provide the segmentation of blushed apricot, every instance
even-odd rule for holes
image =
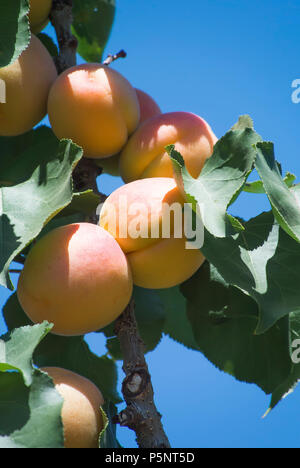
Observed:
[[[172,163],[165,149],[167,145],[174,144],[176,148],[183,156],[187,169],[194,178],[198,177],[206,160],[212,154],[214,145],[217,140],[209,125],[200,117],[194,114],[185,112],[173,112],[159,115],[145,122],[131,137],[122,151],[120,159],[120,172],[123,179],[126,183],[139,179],[153,177],[173,177],[173,172]]]
[[[28,47],[15,62],[6,67],[0,68],[0,79],[5,83],[6,97],[6,103],[0,103],[0,136],[14,136],[22,134],[30,130],[44,118],[47,112],[47,101],[50,88],[57,76],[57,72],[53,61],[47,50],[38,38],[32,35],[30,43]]]
[[[139,124],[141,125],[143,123],[147,120],[157,115],[161,114],[161,109],[151,96],[145,92],[139,89],[135,88],[137,95],[140,107],[140,120]]]
[[[183,226],[182,208],[184,200],[173,178],[151,178],[134,181],[121,187],[112,193],[104,203],[100,216],[100,225],[113,235],[127,256],[132,272],[134,284],[142,287],[151,289],[172,287],[186,280],[195,273],[205,260],[199,249],[188,249]],[[169,209],[175,207],[174,211]]]
[[[47,24],[49,20],[49,15],[51,10],[52,4],[52,0],[30,0],[29,20],[31,29],[34,34],[37,34],[44,29]]]
[[[25,312],[33,322],[39,323],[45,320],[54,324],[53,333],[67,336],[80,335],[100,329],[114,321],[122,312],[129,302],[132,292],[132,278],[130,268],[126,258],[120,247],[113,237],[100,227],[87,223],[79,223],[65,226],[55,229],[40,239],[32,248],[26,260],[24,268],[20,276],[17,290],[19,300]]]
[[[140,109],[140,118],[139,125],[140,125],[150,118],[162,113],[159,107],[152,97],[143,91],[139,90],[140,89],[135,89],[138,98]],[[103,169],[105,173],[115,176],[120,176],[119,166],[120,154],[117,154],[108,158],[100,160],[99,164]]]
[[[54,367],[45,367],[40,369],[49,375],[53,380],[55,387],[59,394],[63,397],[64,401],[61,414],[64,432],[64,444],[65,448],[98,448],[99,437],[104,425],[103,419],[100,408],[104,403],[103,397],[100,391],[93,382],[78,374],[66,369]]]
[[[118,72],[104,65],[88,63],[70,68],[60,75],[53,85],[49,95],[48,106],[49,119],[54,132],[59,139],[69,138],[83,148],[85,156],[89,158],[106,158],[118,153],[126,143],[129,137],[138,126],[140,115],[138,100],[135,90],[125,78]]]

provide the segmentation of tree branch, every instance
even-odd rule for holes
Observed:
[[[124,358],[123,368],[126,375],[123,383],[122,390],[127,406],[116,418],[116,422],[135,431],[139,446],[143,448],[166,448],[171,446],[164,431],[161,421],[161,416],[154,405],[154,394],[150,376],[144,356],[144,346],[138,331],[134,311],[134,303],[132,301],[116,322],[116,333],[119,339]],[[72,15],[72,0],[53,0],[53,5],[50,17],[51,22],[55,29],[59,45],[59,54],[56,60],[56,65],[59,73],[76,64],[76,57],[77,41],[71,33]],[[97,178],[103,170],[98,167],[92,159],[83,158],[74,170],[73,175],[74,187],[76,191],[82,191],[90,189],[101,196],[103,202],[106,197],[98,191]],[[108,65],[118,58],[126,56],[123,50],[114,56],[110,56],[103,64]],[[97,216],[90,217],[90,222],[97,223]]]
[[[121,316],[117,320],[115,326],[115,332],[119,339],[124,361],[123,368],[126,376],[123,382],[122,388],[122,392],[127,405],[126,409],[114,418],[114,422],[134,430],[137,436],[137,442],[140,448],[169,448],[170,444],[163,428],[161,420],[161,416],[157,410],[154,401],[154,393],[148,368],[144,355],[144,344],[141,339],[138,331],[134,311],[134,302],[132,300]]]
[[[68,68],[76,65],[76,53],[78,42],[71,32],[71,27],[73,19],[72,12],[73,0],[53,0],[52,11],[51,9],[50,20],[55,30],[59,46],[59,55],[55,59],[56,66],[59,74]]]

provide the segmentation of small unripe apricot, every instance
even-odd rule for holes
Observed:
[[[43,119],[47,112],[47,101],[50,88],[57,76],[57,72],[53,61],[47,50],[38,38],[32,35],[30,43],[28,47],[15,62],[8,66],[0,68],[0,79],[4,81],[6,93],[6,103],[0,103],[0,136],[14,136],[22,134],[30,130]]]
[[[123,311],[129,302],[132,292],[132,276],[126,257],[113,237],[100,227],[87,223],[79,223],[65,226],[55,229],[40,239],[31,249],[26,260],[24,268],[20,276],[17,290],[19,300],[25,312],[33,322],[39,323],[45,320],[54,324],[53,333],[66,336],[81,335],[100,329],[114,321]]]
[[[83,148],[85,157],[92,158],[106,158],[118,153],[126,143],[129,135],[137,128],[140,116],[139,104],[135,90],[121,74],[107,66],[89,63],[70,68],[60,75],[54,84],[49,94],[48,107],[49,118],[53,131],[59,139],[69,138]]]
[[[64,448],[98,448],[98,444],[100,434],[104,427],[104,424],[100,408],[104,403],[103,397],[99,389],[95,386],[93,382],[78,374],[66,369],[54,367],[45,367],[40,369],[49,375],[53,380],[55,387],[59,394],[63,397],[64,401],[61,414],[64,432]]]
[[[200,117],[194,114],[185,112],[173,112],[159,115],[145,122],[131,137],[122,151],[120,159],[120,172],[123,179],[126,183],[139,179],[153,177],[173,177],[173,172],[172,163],[165,149],[167,145],[174,144],[177,150],[182,154],[188,171],[196,179],[199,175],[205,162],[212,154],[214,145],[217,140],[209,125]]]
[[[191,277],[199,268],[205,260],[199,249],[187,249],[187,242],[183,228],[182,208],[184,200],[173,178],[150,178],[132,182],[121,187],[112,193],[104,203],[100,216],[100,225],[113,235],[127,256],[132,271],[134,284],[141,287],[153,289],[160,288],[168,288],[179,284]],[[169,210],[173,206],[175,210]]]
[[[139,126],[147,120],[157,115],[161,114],[161,110],[153,98],[143,91],[139,90],[140,89],[135,89],[138,98],[140,109],[140,117]],[[99,161],[99,164],[103,169],[105,173],[115,176],[119,176],[120,174],[119,167],[120,153],[109,158],[103,159]]]
[[[30,4],[29,19],[31,31],[35,34],[37,34],[44,29],[47,24],[49,20],[49,15],[51,10],[52,4],[52,0],[30,0]]]

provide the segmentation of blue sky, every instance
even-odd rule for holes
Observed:
[[[299,56],[300,28],[300,0],[191,0],[184,2],[177,0],[117,0],[117,12],[115,24],[106,51],[111,54],[125,48],[129,56],[113,65],[136,87],[141,88],[153,96],[164,112],[175,111],[189,111],[200,115],[208,121],[219,138],[237,121],[240,115],[247,113],[254,119],[255,128],[265,139],[275,142],[276,156],[285,170],[300,176],[300,105],[293,104],[291,98],[293,80],[300,79]],[[269,400],[257,386],[239,383],[216,369],[199,353],[189,350],[165,337],[156,350],[146,356],[152,376],[157,406],[163,417],[165,428],[173,447],[299,447],[300,389],[286,399],[263,421],[262,416],[267,408]],[[236,214],[247,219],[270,207],[263,195],[243,194],[231,209]],[[118,178],[103,175],[98,182],[102,191],[109,193],[122,183]],[[106,350],[100,335],[92,334],[87,338],[93,350],[101,355]],[[124,446],[135,446],[134,433],[126,429],[119,429],[119,439]],[[8,293],[0,289],[0,304],[4,303]]]

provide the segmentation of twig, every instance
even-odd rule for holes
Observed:
[[[170,444],[163,428],[161,420],[161,416],[157,410],[154,401],[154,394],[151,379],[144,355],[144,344],[141,339],[138,331],[134,311],[134,303],[133,299],[121,316],[117,320],[115,326],[115,332],[118,337],[123,355],[123,369],[126,375],[122,387],[122,391],[127,407],[118,415],[114,418],[114,422],[127,427],[135,431],[137,438],[137,442],[140,448],[169,448]]]
[[[104,60],[103,65],[109,66],[112,63],[120,58],[125,58],[127,57],[127,53],[123,50],[122,50],[117,53],[118,54],[112,55],[109,54],[105,61]]]
[[[73,22],[72,12],[73,0],[53,0],[53,3],[50,18],[52,24],[55,30],[59,46],[59,55],[55,59],[56,66],[59,74],[68,68],[76,65],[76,53],[78,42],[76,38],[72,35],[71,30],[72,20]]]
[[[18,269],[11,269],[10,268],[9,273],[15,274],[19,274],[23,271],[22,270]]]

